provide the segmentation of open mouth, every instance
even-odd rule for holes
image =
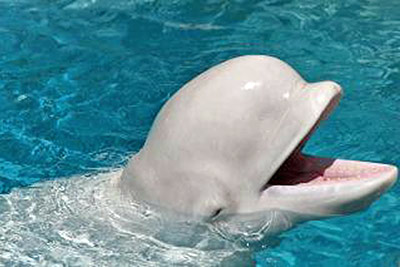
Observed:
[[[318,185],[332,183],[338,183],[368,179],[380,179],[392,176],[396,176],[396,169],[395,167],[383,164],[347,160],[323,158],[308,156],[299,153],[294,155],[293,155],[286,161],[283,164],[269,181],[267,185],[284,185],[291,186],[295,185],[300,186]]]
[[[339,159],[321,158],[313,156],[304,155],[301,151],[322,120],[326,119],[339,102],[340,96],[338,95],[332,99],[310,131],[302,140],[298,146],[282,164],[265,186],[267,187],[279,185],[282,186],[306,186],[325,185],[335,183],[342,183],[352,181],[360,181],[374,179],[381,179],[390,184],[389,187],[394,183],[397,176],[397,168],[393,166],[383,164]]]

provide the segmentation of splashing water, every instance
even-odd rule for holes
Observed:
[[[146,205],[131,202],[124,198],[113,183],[122,174],[119,170],[113,172],[63,179],[51,182],[39,183],[31,187],[17,190],[5,195],[0,195],[0,222],[2,226],[0,230],[0,262],[6,265],[30,265],[53,266],[57,264],[72,266],[132,265],[149,266],[172,265],[199,266],[250,266],[252,262],[251,254],[248,248],[249,242],[255,243],[263,240],[274,222],[280,223],[277,211],[265,212],[263,221],[258,217],[252,220],[248,218],[238,218],[235,222],[227,223],[222,222],[206,223],[194,219],[158,211]]]
[[[111,189],[110,180],[119,175],[121,171],[94,176],[78,177],[41,184],[37,186],[20,190],[16,190],[10,194],[0,196],[1,209],[0,220],[2,226],[0,230],[0,242],[3,244],[0,249],[0,260],[3,264],[17,265],[21,264],[53,266],[56,264],[76,266],[129,265],[152,266],[182,264],[195,267],[199,262],[205,266],[214,266],[223,259],[236,253],[237,249],[226,247],[218,248],[218,244],[213,250],[207,249],[208,237],[204,235],[206,226],[200,224],[192,225],[188,222],[179,224],[180,230],[166,227],[162,217],[144,206],[130,205],[123,201],[117,201],[107,193]],[[172,230],[175,246],[159,240],[166,239],[164,232],[171,234]],[[196,236],[182,235],[186,233],[196,233]]]

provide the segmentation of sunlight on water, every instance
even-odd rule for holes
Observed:
[[[0,193],[0,222],[0,263],[34,265],[67,264],[71,266],[94,265],[149,265],[182,263],[212,265],[227,256],[228,264],[247,257],[255,257],[259,266],[334,266],[400,266],[400,237],[398,230],[400,219],[400,186],[396,186],[365,212],[348,217],[306,223],[284,234],[266,248],[250,256],[235,247],[222,248],[205,250],[196,248],[192,238],[179,249],[167,244],[170,237],[155,234],[157,227],[138,231],[125,230],[141,226],[133,223],[142,212],[118,214],[121,210],[107,202],[105,191],[107,175],[83,175],[123,166],[129,156],[141,148],[154,117],[164,102],[186,82],[209,67],[232,57],[247,54],[266,54],[276,56],[288,62],[310,82],[328,79],[337,81],[345,90],[345,95],[338,109],[313,137],[306,148],[307,153],[335,157],[383,162],[400,166],[399,140],[400,128],[400,1],[329,1],[289,0],[213,1],[100,0],[14,1],[0,0]],[[77,178],[40,183],[55,178],[73,176]],[[126,216],[135,216],[129,223],[121,224]],[[240,255],[230,255],[238,249]]]

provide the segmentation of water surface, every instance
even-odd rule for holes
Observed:
[[[1,0],[0,5],[0,168],[0,192],[7,194],[12,189],[62,177],[80,176],[122,166],[130,155],[138,151],[143,144],[153,119],[163,103],[186,82],[209,67],[232,57],[247,54],[266,54],[276,56],[288,62],[310,82],[328,79],[337,81],[345,89],[345,97],[331,119],[323,124],[305,149],[309,154],[389,163],[400,166],[399,146],[400,126],[400,1],[218,1],[214,0],[202,1],[103,0],[77,1],[67,0],[47,1]],[[260,266],[333,266],[339,264],[349,266],[398,266],[400,262],[400,188],[398,184],[368,210],[349,217],[307,223],[282,235],[282,240],[253,255]],[[12,260],[7,262],[34,264],[39,261],[35,253],[17,254],[1,256]],[[45,225],[38,223],[35,230],[42,229]],[[5,239],[0,239],[0,246],[4,247]],[[89,254],[88,261],[93,259],[95,254]],[[79,249],[74,250],[70,244],[79,259]],[[110,263],[117,264],[110,255]],[[54,212],[63,210],[56,207]]]

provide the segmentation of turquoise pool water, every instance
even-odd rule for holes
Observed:
[[[337,81],[345,90],[345,96],[333,116],[321,126],[306,147],[307,153],[342,158],[383,162],[400,166],[400,5],[398,1],[209,1],[96,0],[82,1],[62,0],[54,1],[2,0],[0,4],[0,151],[0,193],[7,194],[14,188],[30,185],[36,182],[97,172],[120,166],[142,146],[153,119],[163,103],[186,82],[209,67],[232,57],[247,54],[266,54],[276,56],[292,64],[309,82],[328,79]],[[366,211],[347,217],[306,223],[282,235],[279,241],[258,252],[254,256],[259,266],[361,266],[400,266],[400,186],[397,185]]]

